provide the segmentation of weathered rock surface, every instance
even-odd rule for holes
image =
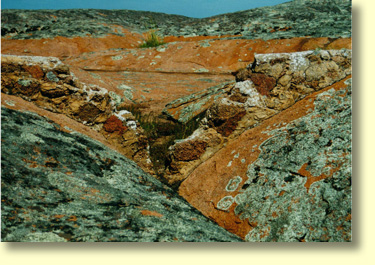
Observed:
[[[326,49],[337,49],[346,48],[351,49],[351,43],[350,38],[331,38],[323,37],[319,38],[303,37],[298,38],[270,40],[252,39],[254,40],[236,40],[210,39],[198,41],[180,41],[168,43],[155,48],[113,49],[93,53],[88,52],[66,59],[65,62],[70,65],[78,66],[82,70],[94,72],[100,74],[100,72],[125,71],[139,71],[158,72],[200,74],[208,73],[215,74],[229,74],[238,69],[247,65],[254,60],[255,53],[285,53],[312,50],[317,48]],[[4,49],[6,53],[6,46]]]
[[[231,73],[247,65],[254,60],[255,53],[286,53],[300,51],[313,50],[317,48],[332,49],[351,48],[351,39],[310,38],[294,38],[282,40],[221,40],[179,42],[171,43],[157,48],[141,49],[109,50],[92,53],[85,53],[81,55],[65,59],[65,63],[72,66],[72,69],[79,79],[89,84],[97,84],[116,94],[119,102],[131,101],[138,104],[143,104],[147,106],[146,111],[160,114],[166,105],[179,98],[188,97],[194,93],[206,93],[201,91],[225,83],[234,79]]]
[[[2,92],[7,94],[16,95],[33,102],[39,106],[54,112],[63,113],[68,116],[81,122],[89,124],[102,123],[110,116],[113,111],[108,91],[99,87],[91,86],[87,86],[79,82],[70,72],[69,67],[65,65],[57,58],[45,57],[32,57],[6,56],[2,56]]]
[[[204,214],[228,230],[249,241],[351,241],[351,79],[346,78],[322,90],[309,95],[291,107],[266,120],[256,127],[246,131],[235,140],[231,141],[211,158],[196,168],[180,186],[179,193]]]
[[[2,36],[18,39],[43,38],[52,38],[58,36],[72,37],[89,35],[98,36],[109,34],[116,34],[121,35],[124,28],[140,32],[146,31],[151,27],[158,28],[161,35],[187,36],[235,35],[240,38],[257,39],[264,39],[289,38],[298,36],[327,37],[351,37],[351,0],[334,1],[336,0],[325,1],[297,0],[274,6],[258,8],[239,12],[224,14],[202,19],[198,19],[181,16],[150,12],[126,10],[45,10],[41,11],[27,10],[2,10]]]
[[[62,59],[88,52],[96,52],[109,49],[124,49],[137,47],[142,40],[142,35],[124,29],[123,31],[125,36],[113,35],[108,35],[96,38],[91,36],[77,37],[67,37],[57,36],[53,38],[33,39],[14,39],[2,38],[2,54],[25,55],[50,56]]]
[[[166,105],[163,111],[169,117],[181,123],[185,123],[207,110],[214,102],[219,100],[222,98],[226,88],[230,87],[230,83],[226,83],[224,84],[218,85],[201,91],[182,98],[180,98],[171,102]]]
[[[217,228],[186,205],[167,188],[141,171],[120,155],[88,139],[93,139],[137,162],[142,169],[154,175],[166,171],[165,180],[175,188],[181,184],[179,192],[194,207],[229,231],[248,241],[351,241],[350,99],[351,49],[351,1],[325,1],[297,0],[283,4],[200,19],[158,13],[123,10],[2,10],[2,55],[54,56],[60,59],[46,59],[31,57],[2,57],[2,99],[6,136],[3,140],[2,167],[5,174],[2,207],[5,211],[3,239],[10,241],[236,241],[235,237]],[[150,28],[156,29],[166,44],[155,48],[138,48]],[[230,73],[236,73],[236,85],[223,85],[235,79]],[[8,109],[37,113],[49,119]],[[61,142],[66,143],[58,154],[56,148]],[[196,127],[200,120],[202,125],[191,135],[185,139]],[[175,123],[160,114],[163,110]],[[149,130],[153,128],[158,132],[150,133],[139,125]]]
[[[2,195],[2,241],[40,242],[93,241],[134,241],[138,242],[169,241],[241,241],[238,237],[234,236],[203,216],[170,189],[140,169],[135,163],[97,142],[79,133],[62,131],[56,123],[35,114],[2,108]]]
[[[65,115],[84,124],[90,125],[103,134],[122,154],[135,161],[144,169],[152,174],[152,167],[147,148],[148,144],[142,128],[139,125],[132,114],[127,112],[116,112],[115,104],[107,90],[97,86],[83,84],[71,73],[69,67],[56,58],[47,57],[21,56],[2,56],[2,92],[11,95],[15,95],[32,102],[37,106],[56,113],[60,113]]]
[[[177,26],[188,23],[197,19],[182,16],[160,13],[143,11],[123,10],[106,10],[84,9],[72,9],[68,10],[3,10],[2,14],[2,37],[7,36],[16,39],[47,38],[53,38],[58,36],[69,37],[83,37],[90,35],[97,37],[101,37],[110,34],[124,36],[123,30],[124,28],[139,32],[146,31],[151,27],[156,25],[172,31]]]
[[[103,24],[93,30],[99,34],[86,35],[79,31],[75,33],[70,30],[66,33],[68,37],[62,37],[64,29],[56,29],[70,24],[65,20],[71,20],[78,14],[87,13],[76,19],[96,18],[99,23],[102,19],[107,19],[110,12],[104,13],[93,10],[77,10],[60,18],[63,23],[54,23],[52,27],[47,27],[26,34],[32,34],[25,39],[14,39],[19,35],[15,33],[14,38],[2,37],[2,54],[49,56],[57,57],[69,65],[78,78],[88,84],[94,84],[107,89],[120,101],[131,101],[137,104],[147,104],[147,112],[161,113],[165,105],[174,100],[226,82],[233,77],[221,74],[229,74],[248,64],[254,60],[254,53],[284,53],[311,50],[316,48],[331,49],[351,48],[351,39],[344,36],[314,37],[297,34],[293,34],[287,39],[278,39],[262,40],[263,35],[256,36],[252,39],[229,39],[217,32],[215,36],[203,36],[189,37],[167,36],[163,40],[168,43],[158,48],[138,49],[144,38],[140,33],[134,32],[136,27],[124,26],[111,26],[114,21]],[[31,22],[51,23],[50,11],[44,11],[39,14],[33,10],[30,16],[35,16],[36,20],[30,18]],[[2,25],[31,25],[21,17],[22,12],[17,12],[15,20],[4,17]],[[58,20],[65,11],[60,10],[56,16]],[[210,20],[202,20],[202,25],[210,25]],[[149,19],[146,15],[139,13],[140,19]],[[120,18],[124,20],[131,19],[131,15]],[[246,12],[232,17],[246,16]],[[92,25],[93,21],[89,20],[87,25]],[[114,29],[118,33],[110,34]],[[109,28],[101,30],[101,26]],[[116,12],[114,19],[119,16]]]
[[[238,82],[221,95],[220,100],[216,100],[207,111],[200,128],[194,133],[194,137],[178,142],[170,148],[170,174],[169,179],[170,183],[179,182],[186,177],[201,163],[211,156],[227,142],[236,138],[247,129],[257,126],[261,122],[290,107],[310,93],[327,87],[351,74],[351,50],[319,50],[293,53],[271,54],[256,54],[254,63],[237,74]],[[184,157],[190,157],[188,164],[186,159],[180,160],[180,156],[175,153],[189,140],[189,145],[194,146],[194,141],[203,141],[213,148],[208,148],[198,156],[190,156],[186,153]],[[218,143],[218,147],[211,143],[211,139]]]
[[[99,85],[107,89],[117,106],[136,104],[142,107],[144,113],[153,113],[156,115],[160,115],[167,104],[180,98],[187,97],[191,94],[196,93],[214,86],[234,80],[232,75],[193,74],[161,72],[153,72],[121,71],[86,71],[76,67],[71,67],[78,78],[86,83]]]

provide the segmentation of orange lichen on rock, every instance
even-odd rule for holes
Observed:
[[[58,215],[54,215],[53,217],[56,219],[60,219],[64,217],[65,215],[66,214],[62,214]]]
[[[313,176],[306,168],[308,165],[308,163],[306,163],[299,169],[298,173],[307,178],[306,182],[304,186],[306,187],[307,191],[309,191],[310,186],[315,182],[325,179],[331,176],[340,169],[339,167],[333,168],[330,170],[329,174],[324,174],[324,173],[318,176]]]
[[[206,142],[202,141],[186,141],[176,146],[174,154],[177,160],[182,161],[189,161],[198,159],[204,152],[206,148],[207,144]]]
[[[76,222],[77,221],[77,217],[73,215],[71,216],[67,219],[67,221]]]
[[[189,36],[191,37],[183,36],[168,36],[164,37],[163,41],[167,43],[170,42],[188,42],[197,41],[217,39],[241,37],[243,35],[222,35],[218,36]]]
[[[28,65],[24,66],[24,68],[27,72],[31,74],[33,78],[35,78],[40,79],[44,77],[44,73],[40,66],[36,65],[34,65],[26,66]]]
[[[104,124],[103,126],[105,130],[106,131],[110,133],[117,132],[121,134],[125,132],[128,128],[127,127],[123,125],[122,121],[114,115],[112,115]]]
[[[164,216],[164,215],[161,214],[157,212],[148,210],[142,210],[141,213],[142,215],[147,216],[154,216],[160,218]]]
[[[126,36],[120,36],[111,34],[103,37],[93,37],[89,36],[85,37],[76,37],[72,38],[59,36],[52,39],[26,39],[22,40],[1,38],[1,50],[2,54],[23,55],[53,56],[61,58],[65,58],[71,56],[75,56],[87,52],[94,52],[114,48],[135,48],[140,44],[137,42],[142,40],[141,34],[131,32],[125,29],[121,31],[126,32]]]
[[[257,225],[254,223],[249,224],[247,219],[241,220],[234,212],[236,201],[225,211],[216,208],[216,204],[223,198],[231,195],[234,199],[239,193],[240,188],[245,185],[243,180],[238,186],[238,189],[230,192],[226,191],[226,187],[231,179],[235,176],[245,177],[249,166],[256,161],[260,153],[259,146],[272,136],[266,133],[284,126],[280,121],[286,124],[305,116],[315,108],[314,102],[319,94],[332,89],[338,90],[346,86],[344,82],[352,76],[350,75],[344,79],[317,92],[312,93],[296,103],[291,107],[283,111],[264,121],[259,125],[242,133],[239,137],[229,142],[228,144],[209,159],[198,166],[194,170],[181,184],[179,188],[179,194],[187,200],[194,207],[226,229],[236,234],[242,238]],[[311,177],[308,181],[307,187],[320,179]],[[282,196],[287,192],[281,191],[277,196]],[[298,203],[298,199],[294,199],[291,203]],[[292,211],[292,207],[288,205],[287,210]],[[335,172],[331,170],[331,175]],[[307,176],[307,172],[302,172]],[[327,176],[321,176],[322,179]],[[299,174],[303,175],[300,171]]]

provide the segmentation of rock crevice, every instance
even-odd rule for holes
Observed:
[[[102,133],[122,154],[135,161],[145,170],[150,173],[153,173],[152,165],[149,156],[147,139],[143,131],[131,113],[123,113],[116,111],[116,105],[107,90],[94,85],[87,85],[79,81],[70,71],[69,67],[56,58],[46,57],[22,56],[2,56],[2,73],[1,77],[2,85],[2,93],[18,96],[28,101],[32,102],[39,107],[57,113],[61,113]]]
[[[220,91],[220,98],[214,101],[208,109],[199,129],[194,134],[194,139],[189,139],[175,143],[170,149],[170,173],[168,177],[170,183],[179,182],[188,177],[191,172],[200,164],[219,150],[229,141],[235,139],[246,130],[254,127],[278,113],[290,107],[308,95],[327,87],[343,79],[351,74],[351,50],[323,50],[319,50],[291,53],[269,54],[256,54],[254,63],[236,73],[237,82],[233,85],[229,85],[224,89]],[[188,143],[193,146],[195,141],[202,141],[203,139],[208,147],[202,152],[200,157],[190,156],[187,148],[185,156],[191,158],[188,163],[174,153]]]

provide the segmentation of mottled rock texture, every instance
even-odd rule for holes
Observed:
[[[344,1],[337,3],[326,1],[317,4],[310,1],[298,2],[222,15],[204,19],[195,19],[158,13],[123,10],[33,10],[29,11],[15,10],[2,10],[2,54],[53,56],[64,60],[80,80],[88,84],[95,84],[110,91],[117,101],[121,101],[147,105],[145,111],[160,114],[166,105],[172,101],[234,79],[221,74],[228,74],[254,61],[254,53],[273,53],[303,51],[317,48],[330,49],[351,48],[350,25],[351,21],[350,2]],[[166,43],[162,47],[142,49],[138,48],[145,38],[145,32],[151,28],[156,28]]]
[[[265,141],[258,147],[261,151],[256,161],[251,164],[246,175],[247,179],[238,194],[234,199],[237,205],[234,211],[242,219],[246,219],[255,226],[244,238],[249,241],[329,241],[333,242],[342,241],[351,241],[351,96],[351,84],[348,88],[337,91],[332,89],[320,94],[314,102],[314,111],[282,128],[268,132],[272,137]]]
[[[195,169],[179,188],[179,193],[191,204],[220,225],[248,241],[273,241],[282,242],[299,241],[303,242],[322,241],[351,241],[351,92],[351,78],[347,78],[310,95],[289,108],[264,121],[254,128],[247,130]]]
[[[1,78],[2,84],[1,91],[9,95],[15,95],[32,102],[39,107],[56,113],[60,113],[80,122],[91,126],[102,133],[123,155],[135,161],[144,169],[152,174],[152,166],[149,158],[147,138],[132,114],[116,111],[116,103],[106,89],[93,85],[87,85],[79,81],[70,71],[69,67],[56,58],[50,57],[22,56],[2,56],[2,73]]]
[[[2,92],[12,95],[16,95],[33,102],[39,106],[54,112],[62,113],[85,124],[103,123],[113,113],[113,107],[107,90],[94,86],[88,86],[80,82],[71,74],[68,66],[63,64],[59,59],[51,57],[21,56],[8,56],[6,55],[2,57],[2,73],[1,77],[2,83]]]
[[[228,35],[251,39],[289,38],[298,36],[327,37],[351,37],[351,1],[347,0],[337,1],[333,0],[321,1],[303,0],[305,1],[293,1],[275,6],[258,8],[234,13],[229,13],[202,19],[191,18],[180,16],[149,12],[125,10],[45,10],[41,11],[25,10],[2,10],[2,36],[18,39],[43,38],[52,38],[58,36],[70,37],[91,35],[96,36],[101,36],[109,34],[116,34],[121,35],[124,28],[140,32],[146,31],[151,27],[159,29],[160,34],[164,35],[181,36]]]
[[[199,19],[149,12],[120,10],[2,10],[2,54],[57,57],[57,59],[2,57],[2,105],[15,110],[31,111],[51,119],[57,124],[34,115],[4,109],[5,135],[3,141],[2,166],[5,172],[3,198],[3,241],[236,241],[235,237],[214,226],[180,201],[170,190],[142,172],[120,154],[136,161],[141,168],[153,174],[149,157],[151,151],[154,164],[166,169],[165,180],[174,187],[180,186],[179,193],[203,214],[229,231],[248,241],[351,241],[350,188],[350,83],[344,84],[351,72],[351,0],[296,0],[284,4]],[[139,48],[149,30],[156,30],[166,44],[155,48]],[[201,121],[201,125],[190,137],[173,142],[172,129],[185,137],[187,127]],[[121,153],[115,153],[71,131],[76,130]],[[146,128],[159,128],[147,140],[140,124]],[[130,105],[142,110],[142,114],[126,111]],[[236,78],[237,84],[224,85]],[[62,141],[62,153],[56,153]]]
[[[170,189],[143,171],[133,162],[92,139],[75,132],[64,132],[54,123],[47,119],[34,114],[2,108],[2,179],[2,205],[2,241],[40,242],[93,241],[132,241],[143,242],[164,241],[231,241],[241,241],[238,237],[234,236],[203,216]]]
[[[159,113],[168,105],[166,110],[169,116],[182,122],[189,120],[198,109],[197,113],[209,106],[216,94],[211,97],[216,89],[235,78],[230,74],[254,61],[255,53],[285,53],[310,50],[320,48],[328,50],[346,48],[351,50],[351,38],[336,39],[326,38],[297,38],[278,40],[227,40],[223,39],[196,41],[188,41],[183,38],[175,42],[166,44],[160,49],[156,48],[142,49],[137,48],[129,49],[113,49],[100,51],[86,52],[77,56],[73,56],[59,48],[47,50],[46,46],[51,45],[49,40],[47,44],[40,43],[39,49],[33,48],[37,40],[29,40],[30,43],[18,46],[14,44],[17,40],[9,40],[3,49],[8,53],[12,45],[16,51],[22,54],[23,50],[27,48],[31,53],[54,52],[60,55],[65,54],[71,56],[63,61],[72,66],[72,70],[80,80],[90,84],[97,84],[116,94],[119,102],[131,102],[145,105],[145,111]],[[121,41],[114,43],[114,47],[119,47],[128,40],[125,38]],[[192,101],[193,104],[182,104],[187,101]],[[203,97],[201,102],[198,97]],[[203,108],[198,107],[201,103]]]
[[[265,54],[256,54],[254,63],[239,71],[236,76],[237,83],[222,91],[219,99],[211,103],[207,111],[200,127],[194,134],[194,138],[188,140],[192,146],[194,141],[205,141],[210,148],[206,148],[204,152],[200,152],[201,156],[190,156],[186,153],[186,157],[191,157],[188,164],[185,159],[180,161],[175,153],[186,142],[180,141],[170,148],[170,175],[169,182],[180,181],[185,178],[201,163],[211,156],[227,142],[238,137],[244,131],[257,125],[276,114],[292,106],[297,102],[313,92],[327,87],[351,74],[351,50],[318,50],[293,53]],[[200,105],[198,101],[195,105]],[[211,142],[216,142],[216,145]]]

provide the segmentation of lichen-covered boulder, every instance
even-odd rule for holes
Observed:
[[[351,86],[346,90],[335,91],[333,89],[319,95],[315,102],[315,109],[307,115],[280,129],[269,132],[273,136],[258,146],[261,151],[257,159],[249,168],[246,180],[239,193],[234,199],[238,205],[234,211],[243,219],[247,218],[255,226],[245,238],[250,241],[351,241],[351,100]]]
[[[1,119],[2,141],[1,145],[2,153],[1,167],[2,171],[1,186],[1,198],[2,220],[1,231],[2,241],[32,242],[101,241],[228,241],[241,241],[238,237],[226,231],[202,215],[169,188],[143,171],[134,163],[120,154],[89,138],[73,131],[60,130],[59,125],[34,113],[21,112],[2,107]]]
[[[179,192],[188,202],[222,226],[248,241],[271,241],[284,242],[299,241],[303,242],[322,241],[336,242],[351,241],[351,180],[352,176],[351,163],[351,78],[347,78],[322,90],[309,95],[289,108],[266,120],[257,126],[246,131],[196,168],[180,186]]]

